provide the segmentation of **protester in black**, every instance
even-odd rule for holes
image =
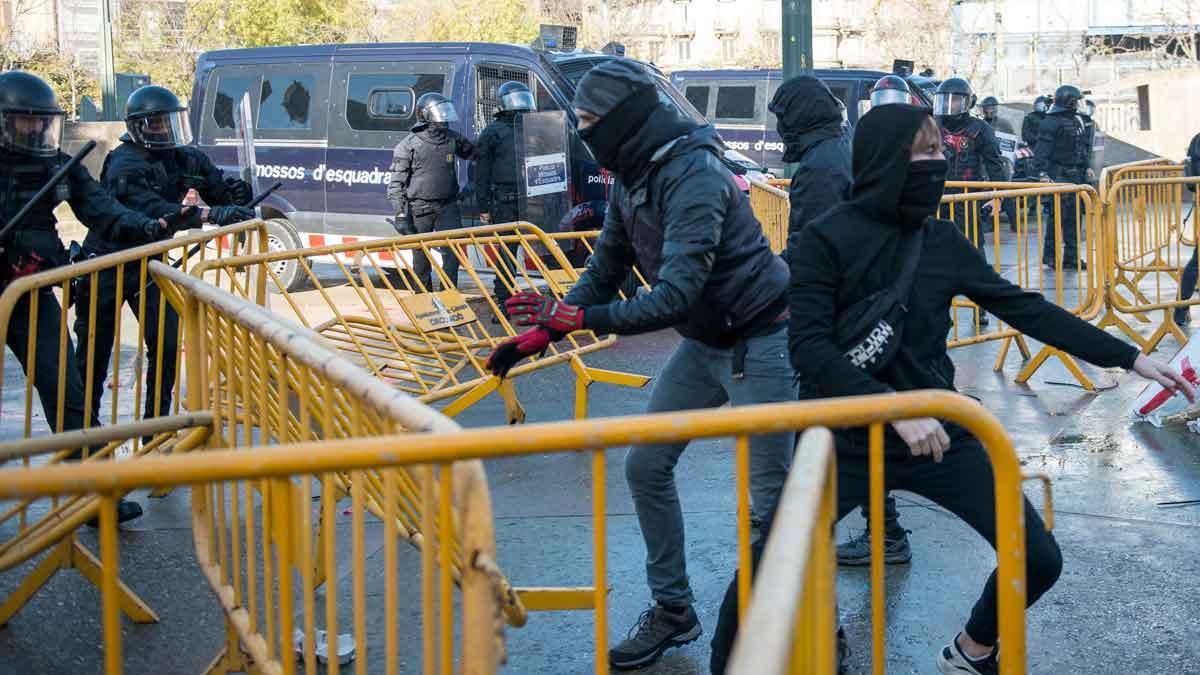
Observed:
[[[1195,293],[1200,269],[1198,269],[1198,255],[1200,247],[1193,250],[1193,254],[1183,270],[1180,282],[1180,298],[1184,300],[1190,300]],[[1200,176],[1200,132],[1191,139],[1184,162],[1185,175],[1191,177]],[[1179,325],[1187,325],[1191,320],[1189,307],[1178,307],[1174,313],[1174,321]],[[1193,194],[1193,205],[1189,210],[1189,214],[1193,220],[1188,222],[1194,223],[1196,218],[1195,209],[1195,201],[1197,192],[1193,184],[1187,187]],[[1193,232],[1185,228],[1189,224],[1185,222],[1184,233]]]
[[[1023,333],[1103,367],[1121,366],[1194,398],[1192,386],[1173,371],[1139,354],[1138,350],[999,276],[952,222],[932,219],[941,198],[946,171],[938,131],[926,108],[894,105],[874,109],[859,121],[853,146],[854,185],[850,199],[806,227],[791,255],[789,344],[793,363],[804,382],[824,397],[882,394],[920,389],[954,389],[954,367],[945,349],[952,298],[964,294]],[[964,520],[994,546],[997,536],[991,463],[981,443],[960,427],[927,418],[892,422],[885,437],[885,489],[903,489],[925,496]],[[864,297],[895,282],[903,263],[900,254],[914,232],[925,230],[898,354],[873,376],[854,366],[835,341],[834,328],[838,315]],[[996,576],[992,573],[963,631],[937,654],[942,673],[981,674],[997,672]],[[1056,582],[1063,564],[1058,546],[1027,499],[1025,503],[1027,603],[1032,604]],[[868,493],[867,431],[859,429],[837,433],[839,518],[866,501]]]

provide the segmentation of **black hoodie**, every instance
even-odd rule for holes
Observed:
[[[1024,290],[1000,277],[952,221],[926,219],[921,258],[912,290],[898,356],[874,377],[853,366],[833,340],[837,314],[862,298],[893,283],[903,265],[896,255],[906,229],[898,210],[910,163],[912,140],[929,111],[903,104],[875,107],[857,126],[853,150],[854,185],[849,199],[806,227],[791,253],[790,319],[789,343],[793,366],[814,394],[824,398],[932,388],[954,390],[954,368],[946,349],[952,298],[964,294],[1023,333],[1103,367],[1131,367],[1139,351],[1046,301],[1039,293]],[[865,452],[865,433],[845,436],[839,450]],[[899,439],[889,433],[889,453],[907,453]]]
[[[790,187],[789,241],[795,238],[806,224],[847,197],[851,181],[850,142],[843,130],[842,108],[827,86],[815,77],[799,76],[784,82],[777,91],[768,108],[777,116],[777,129],[786,145],[783,161],[796,164]]]

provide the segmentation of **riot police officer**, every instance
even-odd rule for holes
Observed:
[[[1045,117],[1050,101],[1049,97],[1045,96],[1039,96],[1035,99],[1033,110],[1025,115],[1022,124],[1021,138],[1030,149],[1036,146],[1038,135],[1038,130],[1040,123]]]
[[[394,150],[388,196],[397,212],[397,222],[402,234],[417,234],[461,228],[461,212],[459,206],[459,182],[456,170],[456,158],[471,160],[475,147],[457,132],[449,128],[449,123],[459,120],[453,103],[440,93],[430,92],[421,96],[416,103],[417,123]],[[412,268],[425,290],[432,290],[431,263],[424,255],[415,255]],[[442,249],[442,266],[452,285],[457,283],[459,261],[450,249]]]
[[[191,188],[210,206],[205,216],[201,210],[189,209],[190,217],[173,230],[164,230],[141,242],[125,241],[94,230],[84,239],[83,252],[89,257],[107,254],[139,244],[171,238],[175,230],[200,226],[203,220],[215,225],[224,226],[254,218],[254,211],[243,206],[252,200],[251,187],[239,178],[226,178],[201,151],[188,145],[192,141],[187,109],[172,92],[160,86],[148,85],[133,91],[125,105],[126,132],[105,160],[100,181],[123,205],[152,218],[176,212]],[[168,415],[175,381],[179,338],[178,317],[150,278],[142,284],[140,261],[125,264],[119,297],[116,268],[101,272],[95,282],[96,304],[95,326],[89,334],[88,312],[77,312],[75,328],[81,354],[78,364],[83,379],[89,350],[93,361],[92,416],[97,414],[109,365],[119,304],[126,303],[136,315],[144,300],[144,316],[140,316],[148,361],[144,418]],[[77,307],[88,307],[93,290],[90,279],[84,279],[76,288]]]
[[[934,97],[934,113],[938,120],[942,135],[943,151],[949,164],[948,181],[1003,181],[1008,179],[1007,170],[1002,160],[993,130],[985,121],[970,116],[969,112],[976,102],[976,98],[968,82],[962,78],[954,77],[943,81],[938,87]],[[977,233],[967,233],[982,250],[984,245],[983,228]],[[955,208],[953,213],[955,222],[965,223],[965,208]]]
[[[995,132],[1005,133],[1015,135],[1015,131],[1011,123],[998,115],[999,100],[994,96],[987,96],[979,103],[982,115],[982,119],[990,125]]]
[[[521,177],[517,167],[518,125],[520,114],[536,110],[535,100],[527,85],[511,80],[501,85],[497,91],[499,106],[492,122],[486,127],[477,140],[475,185],[481,221],[485,223],[505,223],[520,220],[519,191]],[[510,293],[498,274],[494,284],[495,299],[502,309]],[[514,255],[521,245],[513,243],[507,246]],[[504,266],[512,264],[512,257],[503,261]]]
[[[84,166],[78,165],[67,174],[66,178],[3,237],[0,258],[0,289],[18,278],[67,263],[67,257],[56,229],[55,207],[66,200],[76,217],[92,232],[131,244],[144,243],[170,230],[172,221],[180,216],[180,206],[154,219],[123,207],[95,181]],[[59,149],[65,114],[50,87],[35,75],[19,71],[0,73],[0,214],[6,224],[69,158]],[[22,294],[11,315],[5,341],[33,381],[49,425],[57,432],[84,428],[84,391],[71,341],[66,342],[66,369],[59,371],[59,335],[62,310],[50,287],[37,290],[36,326],[31,325],[31,294]],[[118,508],[118,520],[124,522],[142,514],[138,503],[121,501]],[[64,385],[62,417],[56,417],[60,374]],[[30,330],[37,330],[33,354],[28,353]],[[98,422],[93,415],[88,424]],[[35,364],[29,373],[31,357]]]
[[[1043,182],[1082,183],[1086,182],[1090,153],[1089,144],[1084,123],[1077,110],[1083,94],[1076,86],[1064,85],[1056,89],[1053,105],[1039,126],[1038,141],[1035,147],[1033,161],[1034,174]],[[1061,200],[1061,219],[1063,267],[1067,269],[1076,267],[1079,262],[1076,223],[1076,199],[1071,195],[1064,195]],[[1055,267],[1056,228],[1049,227],[1043,241],[1043,265]]]
[[[871,90],[870,101],[872,107],[891,104],[906,104],[911,103],[911,95],[908,83],[902,78],[896,75],[887,75],[876,81]]]

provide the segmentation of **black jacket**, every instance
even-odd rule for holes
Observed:
[[[412,132],[395,146],[391,168],[391,178],[387,191],[388,199],[398,211],[404,211],[403,204],[407,201],[447,201],[457,197],[460,189],[456,168],[456,158],[467,160],[473,158],[474,150],[472,143],[453,130],[438,126],[423,124],[413,127]]]
[[[35,253],[47,261],[50,266],[64,263],[67,259],[56,229],[57,221],[53,211],[58,204],[67,200],[76,218],[90,229],[89,237],[98,236],[134,244],[146,243],[150,234],[159,231],[157,220],[124,207],[102,188],[83,165],[77,165],[60,184],[58,188],[41,201],[2,242],[10,262],[23,253]],[[0,151],[0,217],[5,224],[46,183],[55,171],[70,159],[66,154],[60,153],[55,158],[47,159]]]
[[[1044,119],[1046,114],[1035,110],[1026,114],[1022,122],[1021,139],[1031,148],[1035,147],[1037,143],[1040,123]]]
[[[983,181],[1004,181],[1008,179],[1007,169],[1001,157],[993,129],[983,120],[968,116],[956,116],[960,119],[944,118],[940,126],[942,134],[943,151],[949,164],[948,180]]]
[[[1184,175],[1191,177],[1200,176],[1200,132],[1192,138],[1187,150],[1184,162]],[[1188,185],[1189,190],[1195,192],[1195,185]]]
[[[852,365],[834,339],[835,317],[858,300],[893,283],[903,265],[897,253],[914,227],[902,225],[898,207],[906,177],[911,141],[924,113],[912,106],[883,106],[871,111],[858,126],[854,146],[854,186],[851,198],[806,227],[791,255],[789,348],[793,365],[805,384],[821,397],[853,396],[930,388],[954,390],[954,367],[946,349],[952,299],[963,294],[1026,335],[1103,367],[1131,367],[1139,350],[1046,301],[1040,294],[1020,288],[999,276],[952,221],[926,220],[922,250],[901,338],[901,350],[894,360],[873,376]]]
[[[718,347],[730,347],[739,336],[751,335],[776,319],[785,307],[787,269],[783,260],[773,254],[747,199],[721,161],[723,147],[715,130],[705,125],[658,147],[642,177],[615,181],[602,231],[584,273],[566,297],[565,302],[585,307],[585,325],[600,333],[636,334],[674,326],[683,335]],[[651,291],[626,300],[613,301],[631,266],[636,264],[653,287]]]
[[[848,134],[844,133],[841,109],[827,87],[815,78],[799,77],[782,84],[770,105],[777,118],[777,129],[786,143],[784,162],[797,164],[789,188],[790,205],[789,238],[810,221],[847,197],[851,181],[850,143]]]
[[[123,137],[121,144],[111,151],[105,159],[100,179],[105,188],[126,207],[155,219],[178,214],[189,189],[195,189],[208,206],[228,205],[233,203],[221,172],[205,154],[193,147],[150,151]],[[145,242],[123,241],[92,229],[83,243],[91,252],[108,253]],[[169,233],[163,232],[155,239],[170,237]]]
[[[475,148],[476,155],[475,190],[480,212],[487,213],[491,211],[493,201],[513,202],[517,200],[520,176],[517,165],[517,112],[500,112],[478,137]]]
[[[1060,180],[1081,181],[1083,172],[1088,168],[1090,155],[1090,145],[1082,119],[1073,111],[1063,110],[1048,114],[1039,126],[1038,141],[1035,147],[1033,159],[1033,171],[1037,174],[1045,173],[1051,177]]]

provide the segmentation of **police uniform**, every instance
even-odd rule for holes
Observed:
[[[939,117],[944,154],[949,164],[947,181],[1005,181],[1008,177],[992,127],[986,121],[965,115]],[[984,235],[988,228],[986,222],[981,222],[979,232],[967,232],[968,238],[972,238],[980,249],[985,248]],[[953,218],[961,227],[966,223],[965,204],[954,205]]]
[[[1090,154],[1089,144],[1084,122],[1074,110],[1057,108],[1051,110],[1039,124],[1038,142],[1033,156],[1033,168],[1035,175],[1044,175],[1054,182],[1080,184],[1085,183]],[[1073,196],[1065,194],[1061,200],[1062,246],[1064,268],[1074,267],[1078,259],[1078,247],[1076,225],[1076,205]],[[1055,233],[1051,228],[1043,239],[1043,264],[1053,266],[1055,259]]]
[[[490,214],[491,223],[498,224],[514,222],[520,219],[520,198],[519,185],[520,177],[517,166],[518,118],[521,113],[512,111],[500,111],[479,136],[476,145],[476,160],[475,187],[480,213]],[[493,286],[497,301],[501,306],[510,294],[498,276]],[[508,245],[510,251],[514,253],[520,248],[518,243]],[[512,264],[512,258],[505,258],[505,264]]]

